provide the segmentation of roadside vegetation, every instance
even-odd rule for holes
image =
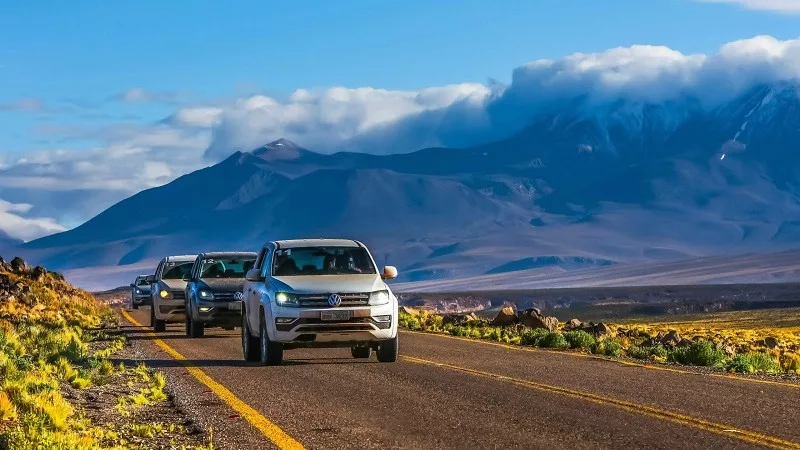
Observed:
[[[41,267],[31,269],[19,257],[7,263],[0,258],[0,449],[84,449],[107,448],[151,448],[147,440],[159,434],[164,436],[162,448],[201,448],[203,439],[189,438],[181,424],[151,423],[144,408],[167,400],[164,376],[146,367],[112,363],[112,358],[125,348],[125,338],[113,331],[117,323],[113,311],[107,306],[96,301],[89,293],[72,287],[58,273],[49,273]],[[109,408],[103,408],[107,398],[117,403]]]
[[[679,320],[648,323],[642,320],[621,324],[584,323],[576,319],[561,324],[553,317],[545,317],[536,309],[518,312],[509,307],[502,309],[492,321],[472,314],[452,314],[444,315],[403,307],[400,314],[400,325],[411,330],[494,341],[511,345],[522,345],[557,350],[568,350],[613,357],[626,357],[651,363],[712,367],[731,372],[745,373],[800,374],[800,308],[786,309],[768,314],[777,319],[769,322],[761,311],[748,315],[744,313],[721,313],[691,317],[683,317]]]

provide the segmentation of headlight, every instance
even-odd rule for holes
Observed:
[[[136,294],[140,294],[142,293],[140,289],[136,288],[135,291]]]
[[[278,305],[285,306],[298,306],[298,301],[297,296],[294,294],[280,292],[275,295],[275,300]]]
[[[373,292],[370,296],[369,301],[369,305],[375,306],[378,305],[383,305],[389,303],[389,295],[388,291],[379,291]]]
[[[161,290],[159,293],[159,296],[163,299],[169,298],[167,297],[170,296],[170,292],[165,290]]]
[[[212,292],[204,290],[201,290],[199,293],[200,298],[206,300],[213,300],[214,297]]]

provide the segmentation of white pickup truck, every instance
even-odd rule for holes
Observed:
[[[241,330],[243,355],[246,361],[259,361],[265,365],[281,365],[285,349],[307,348],[350,347],[353,358],[370,358],[374,349],[380,362],[395,362],[398,356],[398,301],[384,280],[395,278],[398,270],[389,265],[379,272],[373,258],[365,246],[358,241],[339,239],[305,239],[268,242],[260,251],[254,266],[247,274],[243,291],[242,324]]]

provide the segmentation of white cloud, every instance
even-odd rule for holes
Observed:
[[[140,87],[135,87],[114,95],[109,99],[116,101],[127,103],[145,103],[150,102],[173,103],[179,103],[189,97],[189,92],[165,91],[153,91]]]
[[[761,10],[794,14],[800,13],[800,0],[696,0],[698,1],[708,3],[729,3],[739,5],[745,8],[755,10]]]
[[[67,229],[51,218],[33,217],[25,217],[34,205],[19,203],[13,203],[0,199],[0,234],[4,233],[12,238],[18,239],[26,241]]]
[[[621,98],[655,102],[693,96],[708,107],[733,98],[756,84],[800,79],[800,39],[782,41],[768,35],[728,43],[712,54],[684,54],[668,47],[643,45],[615,48],[596,53],[578,53],[551,60],[536,60],[514,69],[510,85],[466,83],[411,91],[335,87],[323,90],[298,89],[283,100],[261,94],[237,99],[224,104],[202,104],[179,108],[159,123],[146,126],[121,124],[95,129],[41,128],[52,136],[65,135],[73,139],[91,139],[104,144],[84,150],[48,150],[0,160],[0,195],[12,202],[43,205],[42,197],[28,201],[34,194],[57,193],[60,203],[53,202],[43,213],[64,223],[57,208],[65,209],[65,199],[75,199],[80,192],[102,200],[81,202],[80,219],[140,190],[168,182],[178,176],[217,161],[237,150],[249,150],[279,138],[288,138],[309,149],[328,153],[340,150],[386,153],[414,150],[428,146],[466,146],[503,137],[523,127],[535,112],[581,96],[599,102]],[[144,101],[155,96],[142,88],[126,92],[127,101]],[[77,221],[75,209],[69,223]]]
[[[23,98],[13,102],[0,104],[0,111],[10,111],[33,112],[43,112],[47,109],[43,100],[36,98]]]

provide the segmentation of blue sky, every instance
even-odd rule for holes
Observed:
[[[514,72],[521,80],[503,93],[529,90],[538,96],[557,83],[566,93],[598,88],[617,93],[628,88],[675,93],[710,74],[733,86],[758,81],[753,76],[800,77],[800,0],[526,0],[282,1],[141,0],[133,2],[86,0],[71,2],[0,0],[0,232],[26,240],[74,226],[137,191],[162,184],[227,156],[235,150],[248,150],[282,136],[315,150],[329,152],[343,149],[381,153],[408,151],[431,145],[470,145],[473,119],[480,120],[491,94],[489,79],[509,86]],[[444,137],[435,119],[455,104],[467,120]],[[527,62],[551,58],[554,64],[523,67]],[[721,48],[731,41],[740,41],[721,56]]]
[[[121,105],[106,101],[110,96],[138,86],[157,92],[187,91],[186,101],[201,101],[260,92],[282,97],[298,87],[369,86],[393,89],[413,89],[468,81],[485,82],[489,77],[508,82],[512,68],[534,59],[559,57],[575,52],[591,52],[639,43],[662,44],[686,53],[711,52],[730,40],[768,33],[783,40],[800,34],[800,16],[749,10],[731,4],[713,4],[679,0],[606,0],[602,1],[518,0],[366,1],[362,0],[277,2],[273,1],[157,1],[113,2],[84,0],[79,2],[6,1],[0,19],[0,104],[11,104],[23,97],[41,99],[53,108],[72,107],[71,101],[95,105],[109,120],[130,119],[154,120],[170,111],[168,104]],[[55,123],[104,123],[103,119],[83,111],[81,115],[50,117],[22,112],[4,112],[0,124],[0,152],[31,150],[53,142],[33,131],[37,125]],[[68,149],[76,143],[60,142]]]

